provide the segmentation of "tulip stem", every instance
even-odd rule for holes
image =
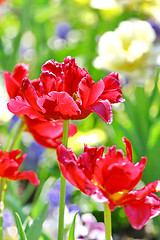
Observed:
[[[59,221],[58,236],[58,240],[63,240],[64,230],[64,218],[65,202],[65,192],[66,184],[66,180],[63,176],[61,172],[61,182],[60,195],[59,212]],[[63,120],[63,139],[62,143],[67,149],[68,145],[68,134],[69,124],[69,120]]]
[[[7,182],[5,178],[0,178],[0,239],[3,239],[3,217],[4,207],[5,193],[7,189]]]
[[[11,142],[8,148],[8,152],[12,150],[13,150],[13,149],[17,142],[20,136],[20,135],[24,128],[25,122],[22,120],[21,120],[18,127],[17,128],[17,129]]]
[[[1,178],[0,176],[0,240],[3,239],[3,216],[4,208],[5,204],[4,204],[6,192],[7,190],[7,180],[5,178]],[[17,128],[15,133],[10,143],[9,147],[7,147],[7,149],[9,153],[13,149],[17,142],[24,127],[24,121],[23,122],[22,120]]]
[[[111,222],[111,212],[109,207],[107,203],[104,203],[104,217],[105,231],[106,240],[111,240],[112,238]]]

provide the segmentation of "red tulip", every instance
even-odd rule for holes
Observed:
[[[8,94],[10,98],[14,98],[18,95],[20,94],[21,83],[23,79],[24,78],[29,76],[29,65],[22,63],[20,63],[15,66],[13,73],[11,73],[7,71],[3,71],[3,74],[6,87]]]
[[[26,125],[26,130],[31,133],[34,138],[36,142],[45,147],[50,148],[56,148],[62,143],[63,133],[63,120],[48,121],[44,120],[35,119],[31,119],[27,116],[24,116],[25,121]],[[72,123],[70,121],[69,126],[69,137],[74,135],[77,131],[77,127]]]
[[[0,4],[6,1],[7,0],[0,0]]]
[[[73,58],[69,57],[64,59],[64,63],[59,63],[52,60],[47,61],[42,67],[42,73],[37,81],[29,81],[28,76],[22,80],[21,89],[22,93],[17,96],[8,103],[9,110],[14,113],[19,115],[23,114],[27,115],[31,118],[41,118],[49,120],[58,119],[82,119],[88,116],[92,112],[96,112],[103,120],[109,124],[112,122],[113,117],[111,104],[123,101],[122,96],[120,81],[117,73],[112,73],[96,83],[92,79],[88,72],[83,68],[79,67]]]
[[[26,130],[30,132],[33,136],[36,141],[43,146],[50,148],[57,148],[57,146],[61,144],[61,142],[63,135],[63,124],[62,120],[52,121],[48,121],[44,119],[37,119],[39,118],[32,119],[25,115],[25,113],[24,112],[24,116],[19,116],[24,119],[26,124]],[[20,89],[23,78],[28,77],[29,73],[29,68],[28,64],[20,63],[15,66],[13,73],[9,73],[8,71],[4,71],[3,73],[6,87],[8,94],[10,98],[14,98],[18,96],[22,97],[22,93]],[[77,131],[77,127],[72,123],[69,123],[69,136],[73,136]],[[34,79],[36,80],[32,80],[35,86],[39,83],[39,79]]]
[[[104,147],[89,147],[85,145],[83,153],[77,158],[71,149],[66,149],[62,144],[56,149],[61,171],[65,178],[76,187],[96,201],[108,203],[112,212],[117,207],[124,207],[125,212],[133,228],[137,229],[141,229],[148,220],[160,214],[160,198],[153,193],[160,192],[160,180],[150,183],[140,190],[133,190],[140,180],[147,160],[146,157],[142,157],[140,162],[134,164],[132,161],[132,152],[131,143],[125,138],[122,139],[126,145],[126,151],[127,155],[125,158],[122,150],[116,150],[116,146],[108,147],[107,154],[103,155]]]
[[[11,180],[21,180],[23,179],[28,180],[34,185],[38,185],[39,183],[39,181],[35,172],[33,171],[18,171],[20,166],[25,158],[26,156],[26,154],[22,154],[20,157],[16,157],[23,151],[19,150],[13,150],[10,152],[0,150],[0,176],[1,178],[5,178]]]

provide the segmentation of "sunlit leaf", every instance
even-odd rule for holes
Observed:
[[[27,240],[26,234],[25,233],[23,229],[23,226],[20,218],[18,214],[19,213],[15,213],[16,218],[17,222],[18,232],[21,240]]]
[[[41,211],[40,215],[35,219],[34,219],[32,224],[30,228],[29,227],[26,233],[27,238],[30,240],[38,240],[40,236],[42,231],[42,227],[43,223],[46,218],[48,210],[49,204],[45,204]]]
[[[70,230],[68,240],[74,240],[75,238],[74,239],[75,225],[76,216],[78,212],[79,211],[77,211],[74,216],[74,217]]]

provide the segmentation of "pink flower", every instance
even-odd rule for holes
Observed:
[[[39,119],[37,118],[33,119],[29,118],[24,112],[24,116],[19,116],[25,121],[26,125],[26,129],[25,130],[29,131],[37,142],[43,146],[50,148],[57,148],[57,146],[61,144],[61,142],[63,135],[63,124],[62,120],[52,121],[48,121],[44,119]],[[15,66],[13,73],[9,73],[8,71],[3,71],[4,79],[5,83],[8,94],[10,98],[14,98],[18,96],[24,97],[23,96],[21,90],[21,84],[23,79],[29,75],[29,68],[28,64],[20,63]],[[69,137],[74,135],[77,131],[77,127],[72,123],[69,123]],[[33,80],[33,81],[35,85],[40,82],[39,81],[38,79]]]
[[[160,214],[160,200],[157,195],[153,194],[156,192],[160,192],[160,180],[147,184],[143,189],[137,190],[133,190],[140,180],[147,160],[146,157],[142,157],[140,162],[134,164],[132,161],[132,152],[131,143],[125,138],[122,139],[126,145],[126,151],[127,155],[125,158],[122,150],[116,150],[116,146],[108,147],[107,154],[103,155],[104,147],[100,147],[98,148],[85,145],[83,153],[77,158],[71,149],[67,149],[61,144],[57,149],[57,155],[61,171],[65,178],[76,187],[96,201],[108,203],[112,212],[117,207],[124,207],[125,212],[133,228],[137,229],[141,229],[148,220]]]
[[[31,118],[41,118],[49,120],[58,119],[82,119],[88,116],[92,112],[96,112],[103,120],[109,124],[113,121],[113,117],[111,104],[123,101],[122,96],[120,81],[117,73],[111,73],[102,80],[99,80],[96,84],[92,79],[88,72],[83,68],[79,67],[73,58],[68,57],[64,59],[64,63],[59,63],[52,60],[47,61],[42,67],[42,72],[39,79],[30,82],[27,76],[22,80],[21,89],[22,93],[10,100],[8,107],[11,112],[19,115],[23,114],[27,115]]]

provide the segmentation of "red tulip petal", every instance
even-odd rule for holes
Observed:
[[[110,204],[110,203],[109,199],[105,196],[104,195],[99,188],[98,190],[91,194],[91,196],[92,200],[93,200],[100,203],[106,203]]]
[[[134,199],[132,198],[139,200],[143,199],[144,198],[150,194],[152,193],[159,192],[160,192],[160,180],[157,180],[157,181],[149,183],[142,189],[137,190],[133,191],[131,191],[128,195],[129,200]]]
[[[63,135],[63,120],[51,121],[42,120],[36,119],[30,119],[29,117],[25,116],[25,121],[27,125],[27,131],[28,131],[32,134],[34,138],[40,145],[51,148],[55,148],[63,142],[61,142]],[[69,126],[69,137],[74,135],[77,131],[77,127],[72,123],[70,121]]]
[[[91,105],[96,101],[103,91],[104,89],[104,84],[102,80],[101,80],[96,83],[93,82],[91,78],[83,78],[79,85],[79,91],[78,89],[79,96],[82,101],[83,106],[87,107]]]
[[[116,149],[112,147],[113,148],[108,148],[107,154],[96,162],[96,165],[94,173],[95,178],[98,183],[106,189],[108,193],[113,194],[124,190],[126,191],[130,191],[137,185],[141,178],[146,163],[146,159],[142,158],[142,160],[138,163],[134,164],[129,161],[128,158],[123,158],[123,155],[121,151],[115,151]]]
[[[132,227],[138,230],[140,230],[145,224],[149,219],[150,217],[150,211],[151,213],[150,205],[145,204],[145,200],[143,201],[136,201],[129,204],[125,206],[124,207],[125,212],[130,222]]]
[[[43,112],[45,112],[45,110],[41,108],[38,104],[38,96],[35,89],[34,88],[31,83],[26,77],[25,80],[24,78],[21,85],[21,89],[23,93],[25,98],[29,104],[30,104],[32,108],[36,110],[38,113],[38,111]]]
[[[38,99],[38,103],[46,110],[45,116],[49,119],[55,119],[55,120],[60,118],[63,119],[71,119],[76,116],[80,113],[80,110],[77,105],[74,101],[73,98],[68,95],[68,93],[64,92],[60,92],[52,91],[54,92],[50,92],[48,95]]]
[[[87,173],[89,178],[89,175],[93,174],[94,168],[95,168],[97,159],[101,158],[103,154],[104,150],[104,147],[91,147],[87,145],[85,145],[84,148],[84,152],[80,155],[78,159],[78,163],[85,167],[87,172],[86,171],[86,175]],[[91,174],[89,173],[90,171],[91,173]]]
[[[20,90],[21,83],[24,77],[28,77],[29,66],[26,64],[20,63],[15,66],[13,73],[9,73],[8,71],[4,71],[3,73],[6,87],[8,94],[10,98],[14,98],[19,94]]]
[[[101,96],[99,97],[104,100],[107,99],[112,103],[121,102],[122,102],[125,100],[121,98],[122,96],[122,91],[119,89],[121,88],[120,81],[118,74],[114,73],[110,73],[112,74],[107,75],[104,79],[103,81],[105,85],[105,88]]]
[[[60,166],[61,171],[65,178],[72,184],[86,194],[91,196],[93,194],[96,192],[97,187],[89,180],[87,175],[85,175],[81,168],[79,166],[78,161],[76,156],[71,149],[67,149],[62,145],[60,145],[57,149],[57,155]],[[73,173],[74,171],[74,175]]]
[[[14,79],[20,84],[21,84],[22,80],[26,77],[28,77],[29,73],[29,65],[27,64],[22,63],[18,63],[15,67],[13,72],[12,74]]]
[[[132,163],[132,149],[130,141],[124,137],[123,139],[122,137],[122,139],[126,146],[126,151],[127,157]]]
[[[56,76],[56,77],[60,76],[58,77],[63,77],[62,70],[62,63],[59,63],[55,61],[52,59],[50,60],[49,60],[43,65],[41,69],[42,69],[42,72],[45,72],[46,71],[54,73]]]
[[[20,115],[27,115],[31,117],[29,118],[37,118],[37,117],[41,118],[43,116],[40,114],[32,108],[31,107],[28,103],[19,96],[18,95],[15,99],[11,99],[7,105],[9,110],[10,111],[15,114]]]
[[[14,175],[9,178],[9,179],[14,180],[26,180],[30,181],[34,186],[35,184],[35,186],[39,184],[40,182],[35,172],[33,171],[25,171],[21,172],[18,172],[14,174]]]
[[[91,110],[99,115],[102,119],[104,121],[108,124],[111,124],[113,120],[113,116],[112,109],[110,102],[107,100],[103,101],[102,101],[94,103],[94,104],[87,109]]]
[[[160,198],[154,194],[150,194],[150,195],[145,197],[144,199],[130,202],[130,203],[125,206],[124,207],[125,212],[133,228],[140,230],[149,219],[154,217],[160,214]]]
[[[40,79],[43,84],[43,85],[45,88],[46,92],[50,92],[56,90],[55,88],[56,82],[55,83],[56,79],[56,78],[54,74],[50,72],[45,71],[47,72],[42,72],[41,76],[40,74]]]
[[[18,170],[21,164],[26,156],[26,154],[22,154],[21,156],[17,158],[17,157],[21,152],[21,150],[13,150],[10,152],[4,151],[4,153],[1,149],[0,154],[0,160],[1,164],[0,171],[0,177],[12,180],[26,179],[30,181],[32,184],[37,185],[39,184],[39,181],[36,175],[33,171],[28,171],[18,172]]]

